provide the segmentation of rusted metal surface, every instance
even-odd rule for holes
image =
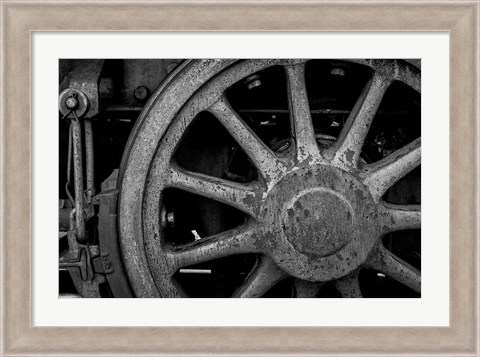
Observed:
[[[369,259],[365,264],[366,266],[377,270],[385,274],[403,284],[409,287],[416,292],[421,292],[421,272],[389,251],[381,244],[377,244],[374,250],[373,250]]]
[[[149,94],[149,89],[144,86],[139,86],[135,89],[134,94],[134,96],[137,101],[141,102],[145,102],[148,98]]]
[[[61,232],[65,232],[69,230],[70,226],[70,216],[72,212],[72,208],[60,208],[59,211],[59,231]]]
[[[287,77],[287,90],[289,101],[289,107],[293,129],[292,131],[295,136],[296,150],[298,163],[308,159],[315,159],[320,157],[319,149],[316,140],[314,129],[311,120],[311,116],[305,84],[305,63],[285,66]]]
[[[263,250],[266,254],[271,254],[276,263],[291,275],[309,281],[329,281],[345,275],[362,264],[379,233],[377,208],[367,188],[354,176],[334,167],[324,164],[315,166],[308,165],[301,168],[295,168],[274,188],[269,192],[262,206],[264,213],[260,230]]]
[[[421,229],[421,205],[394,205],[383,202],[380,206],[380,212],[382,228],[382,232],[387,233],[395,231],[413,229]]]
[[[90,103],[86,95],[82,91],[72,88],[68,88],[60,93],[59,98],[59,110],[62,115],[70,119],[81,118],[85,116],[89,110]]]
[[[358,63],[371,67],[374,71],[390,80],[396,80],[405,83],[419,93],[421,93],[421,82],[420,69],[413,66],[406,62],[397,60],[368,59],[346,59],[346,61]]]
[[[76,235],[78,240],[83,243],[87,240],[85,222],[94,215],[93,208],[89,205],[95,192],[94,189],[94,178],[93,173],[94,169],[93,148],[93,133],[90,120],[85,120],[85,134],[87,175],[87,188],[85,196],[83,165],[82,126],[79,118],[85,116],[89,109],[90,103],[87,97],[82,91],[72,88],[68,88],[61,93],[59,97],[59,109],[64,119],[70,120],[70,137],[67,176],[67,192],[69,189],[69,181],[71,177],[70,168],[73,162],[74,192],[74,203],[75,207]],[[64,218],[67,213],[60,211],[60,218]],[[73,152],[70,151],[73,147]]]
[[[315,282],[311,282],[300,279],[295,279],[293,284],[294,288],[294,296],[297,298],[315,298],[320,290],[324,284],[323,283]]]
[[[119,171],[118,169],[114,169],[110,175],[101,183],[101,191],[105,191],[118,189],[117,188],[117,183],[118,179]]]
[[[239,298],[260,298],[271,288],[277,283],[288,276],[284,271],[279,268],[271,258],[263,256],[259,259],[253,269],[239,288],[234,292],[232,297]]]
[[[257,136],[250,127],[248,127],[230,105],[225,97],[222,98],[207,109],[218,118],[218,119],[234,138],[238,143],[242,143],[242,147],[258,169],[265,180],[269,183],[276,178],[281,172],[287,170],[281,161],[276,159],[275,155],[272,150],[265,145]]]
[[[418,139],[391,154],[382,160],[366,167],[364,171],[360,174],[364,177],[365,184],[369,186],[376,200],[379,200],[388,189],[399,180],[415,168],[419,166],[421,161],[421,140],[419,137]]]
[[[93,269],[92,260],[99,256],[99,247],[96,245],[82,244],[78,242],[75,221],[75,212],[72,210],[70,217],[70,229],[67,233],[68,249],[59,256],[59,270],[66,270],[70,275],[77,292],[84,298],[101,298],[99,287],[105,281],[105,277]]]
[[[85,194],[88,205],[92,203],[92,199],[95,194],[94,179],[94,158],[93,137],[92,122],[88,119],[84,120],[85,136],[85,142],[86,164],[86,190]]]
[[[387,232],[420,226],[420,207],[386,205],[381,198],[388,188],[420,164],[420,139],[374,164],[366,165],[359,160],[362,146],[380,102],[391,81],[401,81],[420,92],[420,72],[406,63],[393,60],[352,60],[374,69],[372,78],[361,95],[333,149],[319,149],[312,124],[304,76],[305,60],[197,60],[189,63],[153,95],[137,125],[123,161],[119,209],[120,242],[127,272],[136,296],[145,297],[179,297],[185,294],[172,277],[181,268],[235,254],[256,253],[262,257],[256,267],[233,296],[259,297],[283,277],[292,276],[306,284],[300,295],[314,295],[316,284],[337,280],[337,288],[344,297],[362,297],[358,285],[358,270],[365,266],[377,269],[415,290],[420,291],[420,273],[381,247],[381,237]],[[229,104],[224,94],[231,85],[273,65],[283,66],[286,72],[291,123],[296,144],[280,155],[274,154],[249,128]],[[261,179],[249,184],[241,184],[182,169],[171,160],[193,118],[202,110],[214,114],[249,157],[259,172]],[[182,189],[232,206],[249,215],[248,221],[244,226],[174,248],[165,241],[161,216],[163,190],[170,187]]]
[[[335,144],[327,154],[334,157],[335,165],[345,167],[348,171],[348,166],[357,167],[361,151],[366,137],[382,99],[391,82],[385,77],[375,72],[372,78],[366,85],[350,114]]]
[[[83,164],[82,144],[81,123],[77,120],[72,120],[70,126],[71,124],[73,147],[73,158],[74,178],[75,200],[75,215],[77,239],[81,242],[85,242],[86,238],[84,209],[85,205],[84,198]]]
[[[359,281],[358,270],[356,270],[345,276],[341,278],[336,281],[335,285],[342,297],[347,298],[361,298],[363,297],[362,293],[360,289]]]
[[[65,75],[60,85],[60,89],[77,90],[85,94],[89,101],[89,105],[86,109],[84,117],[91,118],[100,112],[101,108],[100,109],[99,89],[100,75],[104,64],[104,60],[98,59],[75,59],[72,67],[73,69]]]
[[[117,208],[117,204],[118,190],[114,189],[110,189],[101,192],[96,198],[99,202],[100,206],[99,211],[99,222],[98,226],[99,236],[99,246],[101,258],[101,263],[111,290],[114,296],[118,298],[128,298],[133,297],[133,295],[123,267],[120,250],[118,245]]]
[[[143,105],[151,93],[155,90],[158,85],[176,65],[180,61],[176,59],[126,59],[121,61],[122,63],[120,69],[119,69],[122,73],[121,85],[118,85],[119,94],[122,98],[122,102],[128,105],[134,105],[140,103]],[[143,88],[138,91],[139,87]]]

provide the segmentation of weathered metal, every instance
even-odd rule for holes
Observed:
[[[85,93],[77,89],[72,88],[68,88],[60,93],[59,98],[59,110],[62,115],[66,118],[75,119],[75,115],[78,118],[83,118],[87,113],[89,111],[90,103]]]
[[[93,196],[95,196],[94,175],[94,155],[93,136],[93,132],[91,120],[85,118],[84,122],[85,136],[86,170],[86,188],[85,195],[87,204],[91,204]]]
[[[75,216],[75,212],[72,210],[70,217],[70,229],[67,233],[66,239],[68,240],[68,249],[59,256],[59,270],[64,270],[69,273],[76,290],[83,298],[101,298],[99,286],[105,282],[105,277],[93,268],[92,260],[99,256],[99,247],[96,245],[78,243]]]
[[[65,103],[66,107],[71,110],[73,110],[77,108],[79,104],[79,103],[75,96],[72,95],[72,96],[66,98]]]
[[[247,297],[258,298],[262,297],[268,290],[278,282],[287,277],[287,274],[278,267],[272,259],[266,256],[262,256],[257,262],[252,271],[240,287],[233,293],[232,297],[239,298],[243,298]]]
[[[71,175],[70,170],[73,162],[74,190],[74,198],[76,227],[76,231],[77,239],[81,242],[85,242],[87,238],[85,226],[85,221],[92,217],[94,213],[91,204],[92,198],[95,194],[94,181],[93,133],[91,121],[85,118],[84,122],[86,163],[86,176],[87,188],[84,187],[82,130],[82,124],[80,120],[89,110],[89,101],[86,95],[82,91],[72,88],[67,88],[59,95],[59,110],[63,115],[63,119],[69,118],[70,122],[70,137],[67,176],[67,192]],[[66,216],[60,210],[60,218]],[[73,152],[70,151],[73,147]]]
[[[299,163],[310,160],[316,160],[320,158],[320,152],[316,140],[314,129],[312,123],[305,82],[305,63],[290,65],[285,67],[287,78],[287,90],[289,101],[289,108],[291,119],[292,129],[292,133],[294,133],[296,146],[296,158]]]
[[[377,244],[373,250],[368,260],[366,261],[365,266],[375,269],[384,273],[390,277],[409,287],[413,290],[419,292],[421,291],[421,275],[419,271],[406,262],[389,251],[381,244]]]
[[[101,193],[96,196],[96,200],[99,204],[98,225],[100,257],[101,255],[100,263],[102,266],[111,290],[114,296],[120,298],[129,298],[133,296],[122,262],[121,254],[118,242],[117,203],[118,191],[114,186],[113,181],[117,181],[115,173],[102,184],[103,189]]]
[[[88,118],[91,118],[100,112],[101,106],[99,91],[99,87],[100,77],[104,62],[104,60],[98,59],[76,59],[71,71],[66,74],[60,84],[60,89],[66,91],[75,91],[78,93],[82,93],[88,100],[89,105],[85,108],[81,106],[82,102],[80,95],[78,96],[79,100],[79,107],[77,110],[77,116],[80,117],[84,116]],[[62,104],[60,104],[60,108],[62,108]]]
[[[147,100],[149,95],[149,91],[147,87],[143,86],[139,86],[135,89],[134,94],[134,96],[137,101],[142,102],[146,101]]]
[[[360,289],[359,280],[359,270],[357,269],[352,272],[344,277],[335,281],[335,285],[341,296],[345,298],[361,298],[363,297],[362,293]]]
[[[335,165],[345,167],[348,171],[348,166],[357,166],[363,144],[383,97],[391,82],[387,77],[375,72],[371,80],[369,81],[360,95],[345,124],[335,144],[326,154],[333,158]]]
[[[134,294],[141,297],[185,297],[185,292],[173,280],[174,273],[182,268],[227,256],[245,253],[255,253],[262,256],[251,274],[233,296],[240,297],[259,297],[284,277],[292,276],[303,282],[297,286],[298,296],[313,296],[322,283],[333,281],[343,297],[361,297],[358,285],[358,270],[363,267],[373,267],[415,290],[420,292],[420,273],[382,248],[381,238],[385,233],[397,230],[420,227],[420,207],[385,204],[381,198],[388,188],[420,164],[420,139],[376,163],[367,165],[359,159],[362,146],[384,94],[392,81],[401,81],[420,93],[420,77],[418,69],[402,61],[390,60],[346,60],[369,66],[373,74],[351,113],[336,143],[326,150],[320,148],[313,128],[305,83],[305,60],[212,60],[192,61],[184,64],[181,70],[175,71],[153,96],[138,121],[122,162],[119,207],[119,230],[122,253]],[[228,103],[224,92],[235,83],[273,65],[283,66],[286,72],[290,114],[294,143],[279,156],[263,143]],[[259,172],[259,180],[249,184],[242,184],[186,170],[178,166],[172,158],[190,124],[200,111],[208,111],[216,117],[249,157]],[[187,191],[233,206],[250,216],[244,226],[174,248],[164,240],[162,191],[171,187]]]
[[[253,75],[248,77],[243,81],[249,90],[251,90],[257,87],[261,86],[261,80],[259,75]]]
[[[72,212],[72,208],[59,208],[59,231],[62,232],[67,232],[70,228],[70,216]]]
[[[73,164],[74,178],[75,200],[75,211],[76,231],[77,239],[81,242],[85,242],[86,240],[85,220],[84,209],[85,205],[84,198],[83,164],[81,123],[77,120],[72,120],[71,123],[73,150]]]

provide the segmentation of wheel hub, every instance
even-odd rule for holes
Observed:
[[[350,204],[343,196],[336,192],[328,189],[327,188],[313,188],[302,191],[289,202],[285,208],[282,228],[286,237],[299,252],[310,256],[327,256],[336,252],[346,245],[352,237],[353,219],[354,212]]]
[[[353,174],[330,165],[307,166],[295,169],[281,180],[268,195],[264,209],[264,222],[273,222],[266,226],[264,234],[268,238],[265,244],[276,263],[293,276],[310,281],[329,281],[346,275],[365,261],[374,243],[378,230],[377,207],[367,188]]]

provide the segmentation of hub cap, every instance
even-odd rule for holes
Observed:
[[[308,165],[294,170],[278,183],[268,196],[264,208],[265,215],[261,218],[264,223],[263,233],[267,238],[264,249],[270,251],[275,262],[292,276],[311,281],[327,281],[344,276],[359,266],[365,259],[375,241],[378,228],[378,213],[376,205],[366,186],[348,172],[331,166],[321,164],[316,166]]]
[[[299,253],[314,257],[323,257],[335,253],[345,246],[352,238],[353,218],[354,213],[349,203],[345,198],[334,191],[320,188],[311,188],[301,192],[292,199],[285,208],[283,220],[283,233],[289,241]]]

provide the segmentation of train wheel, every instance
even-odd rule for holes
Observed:
[[[419,229],[421,221],[420,204],[396,204],[386,201],[385,195],[391,187],[420,165],[421,145],[419,137],[373,162],[365,159],[362,150],[385,93],[393,83],[401,83],[420,94],[420,71],[408,62],[399,60],[343,60],[334,74],[343,75],[343,65],[363,68],[368,77],[351,110],[330,143],[325,144],[312,121],[312,108],[305,77],[308,60],[247,60],[210,59],[187,61],[175,70],[150,98],[135,126],[122,162],[120,178],[119,218],[120,243],[128,277],[137,297],[178,297],[193,296],[178,272],[209,272],[208,263],[221,261],[222,266],[242,265],[242,279],[234,278],[235,286],[226,290],[231,297],[265,297],[282,281],[290,281],[291,297],[316,297],[323,286],[332,286],[343,297],[362,297],[358,273],[364,269],[372,269],[419,293],[421,286],[421,275],[419,270],[387,248],[383,238],[392,232]],[[232,89],[241,84],[250,89],[262,84],[262,72],[274,68],[284,81],[289,138],[266,143],[264,137],[233,104]],[[245,158],[243,175],[225,174],[225,167],[231,164],[232,154],[225,154],[227,159],[206,160],[207,164],[221,168],[213,170],[195,169],[196,162],[204,160],[196,156],[196,145],[209,146],[216,139],[216,130],[226,132]],[[215,228],[203,229],[204,235],[190,228],[182,234],[178,229],[180,217],[171,208],[200,202],[211,201],[221,206],[211,210],[234,222],[217,224]],[[212,124],[204,139],[193,140],[194,127],[203,120]],[[183,223],[194,217],[193,211],[184,210]],[[186,140],[193,143],[187,156],[182,150]],[[200,215],[205,215],[211,204],[203,204]],[[230,209],[235,219],[225,217]],[[254,258],[239,261],[242,256]]]

